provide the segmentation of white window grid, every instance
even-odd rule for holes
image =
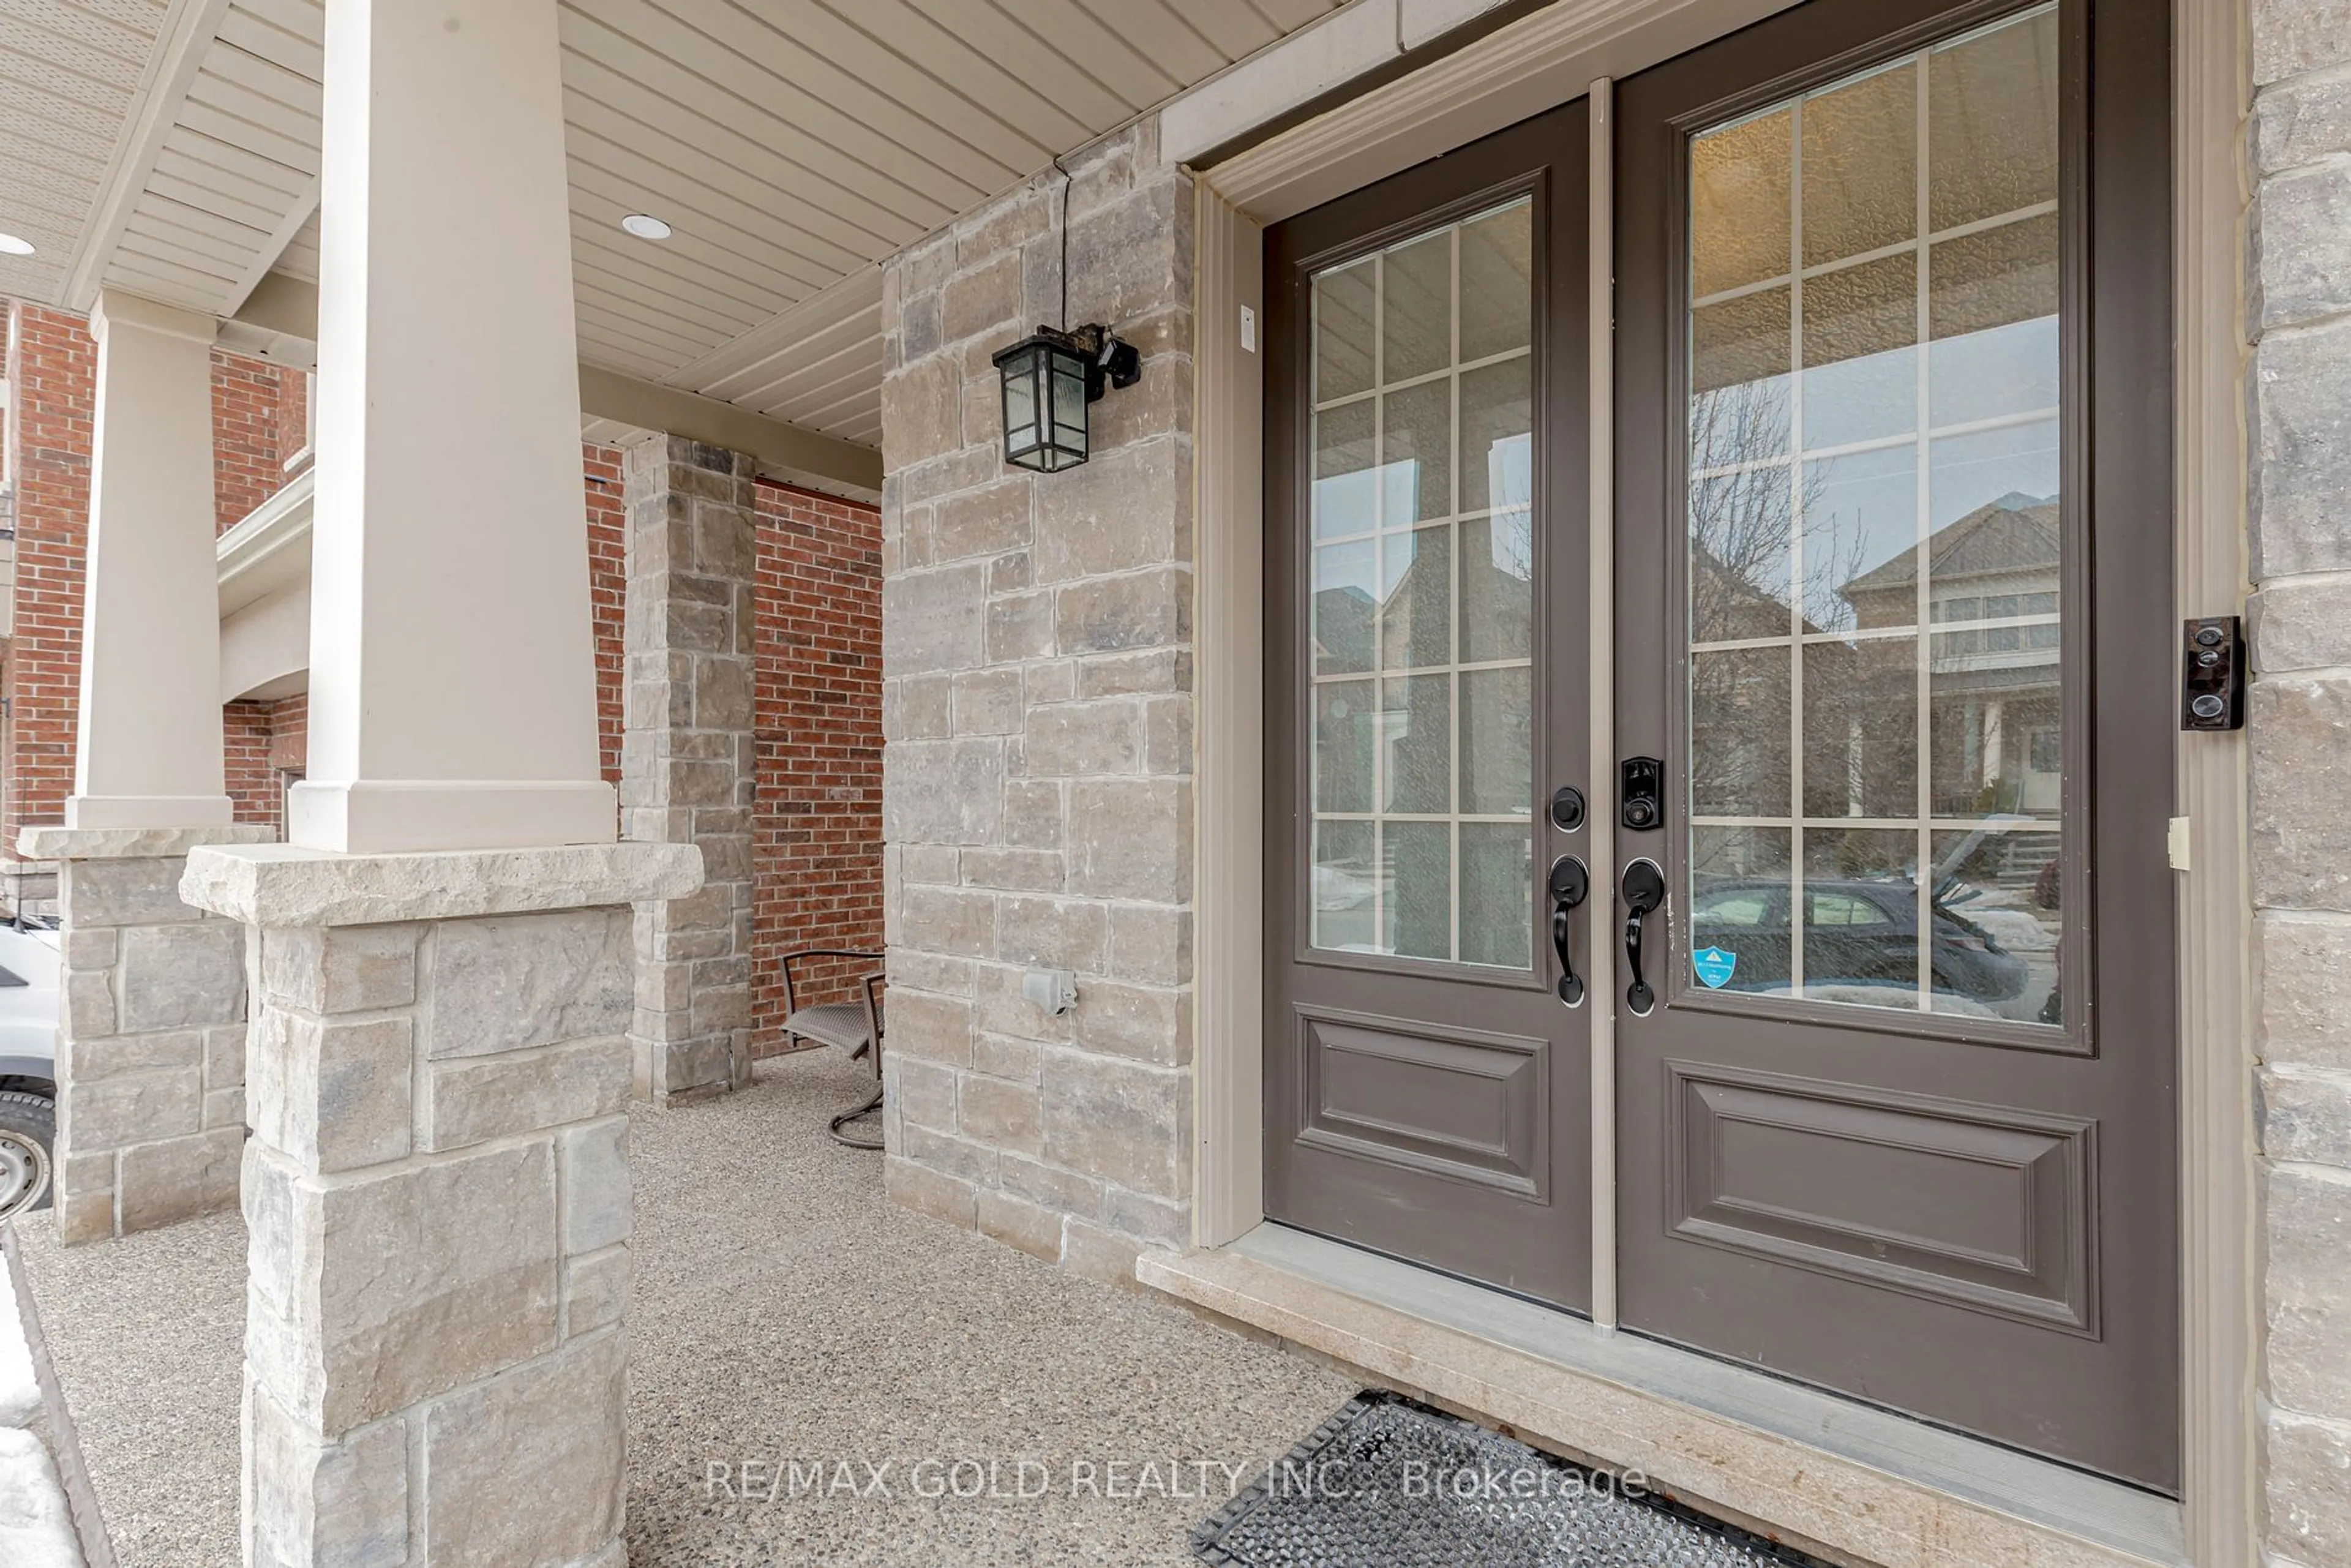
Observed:
[[[1447,662],[1442,664],[1385,665],[1387,595],[1376,592],[1370,635],[1371,668],[1346,672],[1310,671],[1306,720],[1311,762],[1308,781],[1313,862],[1319,863],[1323,823],[1372,824],[1373,940],[1391,955],[1388,827],[1392,824],[1438,823],[1447,826],[1447,938],[1446,953],[1400,955],[1527,972],[1533,961],[1503,967],[1463,958],[1462,826],[1479,824],[1514,825],[1527,831],[1531,857],[1532,806],[1508,814],[1463,810],[1460,781],[1466,729],[1461,695],[1464,676],[1488,671],[1528,670],[1532,702],[1532,657],[1484,660],[1464,659],[1460,535],[1464,524],[1531,515],[1531,497],[1520,504],[1464,507],[1461,379],[1494,365],[1531,361],[1532,344],[1467,361],[1461,358],[1461,235],[1469,225],[1531,201],[1522,196],[1396,242],[1377,253],[1316,274],[1316,279],[1368,264],[1373,267],[1372,387],[1321,400],[1319,351],[1310,358],[1317,382],[1307,461],[1314,464],[1324,413],[1348,406],[1373,404],[1372,528],[1353,532],[1323,534],[1319,513],[1308,520],[1311,550],[1373,543],[1374,583],[1386,585],[1389,540],[1411,539],[1416,559],[1426,537],[1443,530],[1447,574]],[[1449,382],[1449,508],[1443,513],[1389,523],[1384,402],[1394,395],[1439,382]],[[1447,236],[1448,352],[1447,367],[1388,382],[1385,372],[1388,256],[1442,233]],[[1447,681],[1447,811],[1412,812],[1380,809],[1389,791],[1389,748],[1400,715],[1385,706],[1386,682],[1440,677]],[[1322,749],[1313,731],[1320,711],[1312,688],[1357,684],[1374,695],[1371,811],[1325,810],[1321,805]],[[1322,289],[1311,289],[1314,348],[1320,346]],[[1310,945],[1322,948],[1322,911],[1311,910]],[[1531,874],[1520,901],[1531,923],[1533,893]],[[1311,561],[1306,594],[1311,616],[1314,595]],[[1532,801],[1531,749],[1524,794]]]
[[[1790,434],[1784,455],[1691,470],[1690,484],[1739,473],[1785,469],[1796,526],[1790,529],[1790,631],[1782,635],[1691,642],[1690,653],[1782,647],[1790,649],[1789,815],[1688,814],[1692,829],[1783,830],[1789,836],[1789,994],[1804,995],[1806,833],[1872,830],[1916,833],[1916,1011],[1932,1011],[1934,841],[1938,833],[1969,832],[2059,835],[2061,821],[2017,816],[1991,819],[1938,816],[1933,812],[1932,689],[1934,638],[1949,632],[2060,624],[2059,612],[1941,622],[1930,613],[1932,444],[1941,439],[2054,422],[2062,411],[2053,405],[1938,426],[1930,423],[1930,260],[1934,245],[2055,214],[2059,204],[2047,200],[1941,230],[1930,230],[1929,59],[1933,55],[2007,26],[2024,25],[2054,8],[2043,6],[1855,74],[1717,128],[1709,135],[1787,110],[1789,118],[1789,268],[1776,276],[1692,298],[1690,311],[1781,287],[1790,292]],[[1912,817],[1823,816],[1802,813],[1805,782],[1804,648],[1905,637],[1916,639],[1914,727],[1917,812]],[[1803,282],[1886,257],[1915,253],[1913,430],[1904,434],[1809,449],[1804,443]],[[1915,612],[1912,624],[1808,632],[1803,611],[1804,476],[1808,465],[1824,459],[1904,447],[1914,448]],[[1908,239],[1816,265],[1803,263],[1803,104],[1876,75],[1907,68],[1915,72],[1914,235]]]

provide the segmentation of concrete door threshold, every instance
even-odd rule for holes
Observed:
[[[1649,1484],[1724,1520],[1830,1560],[1894,1568],[2181,1568],[2187,1561],[2180,1506],[2166,1499],[1634,1335],[1604,1333],[1580,1318],[1274,1224],[1264,1224],[1225,1249],[1178,1255],[1146,1250],[1135,1265],[1140,1283],[1354,1367],[1373,1380],[1463,1411],[1595,1467],[1644,1472]]]

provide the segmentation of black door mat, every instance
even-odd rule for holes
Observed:
[[[1639,1485],[1627,1485],[1392,1393],[1366,1390],[1193,1531],[1193,1554],[1221,1568],[1823,1568],[1815,1560],[1710,1519]]]

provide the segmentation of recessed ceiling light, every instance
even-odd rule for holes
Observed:
[[[32,242],[12,234],[0,232],[0,255],[26,256],[35,255],[37,249]]]
[[[627,233],[643,239],[659,241],[670,238],[674,232],[671,225],[657,217],[642,214],[626,215],[620,225]]]

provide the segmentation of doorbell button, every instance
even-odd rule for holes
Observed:
[[[2244,693],[2247,660],[2240,619],[2234,616],[2191,619],[2183,624],[2180,727],[2189,731],[2226,731],[2241,728],[2244,721]]]

